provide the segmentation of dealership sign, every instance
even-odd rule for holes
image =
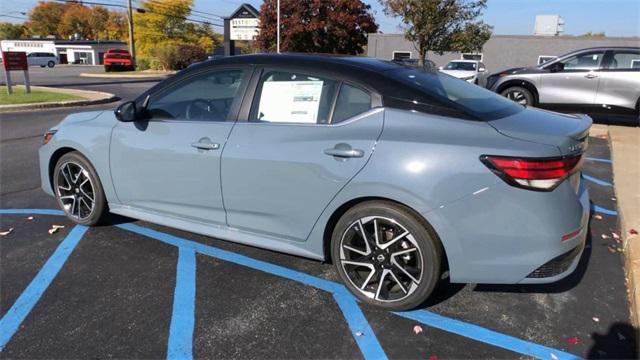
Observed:
[[[230,36],[231,40],[254,40],[258,34],[259,30],[259,18],[232,18],[230,24]]]
[[[2,56],[3,65],[7,82],[7,90],[8,94],[12,93],[11,71],[24,71],[25,82],[27,93],[30,93],[30,82],[28,72],[28,67],[27,56],[25,52],[3,51]]]

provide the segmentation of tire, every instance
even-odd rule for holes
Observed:
[[[502,91],[501,95],[509,99],[519,103],[526,106],[534,106],[534,97],[532,93],[527,89],[523,87],[519,87],[510,87]]]
[[[348,210],[337,223],[333,231],[331,242],[332,259],[342,280],[349,290],[364,303],[395,311],[412,309],[423,303],[431,294],[441,276],[442,247],[433,229],[409,209],[390,201],[367,201],[359,204]],[[367,234],[368,246],[361,235],[363,230]],[[374,229],[378,230],[378,241],[375,242]]]
[[[78,152],[73,151],[63,155],[58,161],[54,169],[53,176],[54,193],[59,205],[69,219],[75,223],[87,226],[98,225],[106,220],[108,213],[107,203],[100,180],[94,168],[88,160]],[[90,201],[93,195],[93,202]]]
[[[49,61],[47,64],[47,65],[49,68],[53,68],[55,66],[55,62],[53,61]]]

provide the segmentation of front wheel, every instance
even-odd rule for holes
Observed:
[[[501,92],[501,95],[524,106],[534,106],[534,98],[532,94],[528,89],[521,87],[509,87]]]
[[[352,293],[365,303],[391,310],[406,310],[414,308],[422,303],[429,297],[440,278],[441,271],[442,248],[433,230],[407,208],[388,201],[372,201],[359,204],[346,212],[337,223],[332,236],[332,258],[343,281]]]
[[[54,169],[53,180],[54,184],[54,193],[59,204],[69,219],[78,224],[89,226],[98,224],[104,221],[108,213],[107,204],[103,189],[100,181],[95,170],[88,160],[78,152],[73,151],[63,155],[58,161]]]

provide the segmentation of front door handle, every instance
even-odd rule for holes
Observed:
[[[340,158],[360,158],[364,156],[364,151],[359,149],[353,149],[349,144],[340,143],[333,148],[323,150],[325,154],[328,155]]]
[[[591,79],[599,77],[598,76],[598,75],[594,73],[589,73],[585,75],[585,78]]]
[[[191,143],[191,146],[198,149],[207,150],[215,150],[219,149],[220,145],[218,143],[204,142],[193,142],[195,143]]]

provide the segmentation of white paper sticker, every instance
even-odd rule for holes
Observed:
[[[258,120],[274,122],[313,123],[317,122],[318,113],[323,84],[322,80],[316,80],[312,81],[272,81],[264,82],[263,84],[258,113]]]

